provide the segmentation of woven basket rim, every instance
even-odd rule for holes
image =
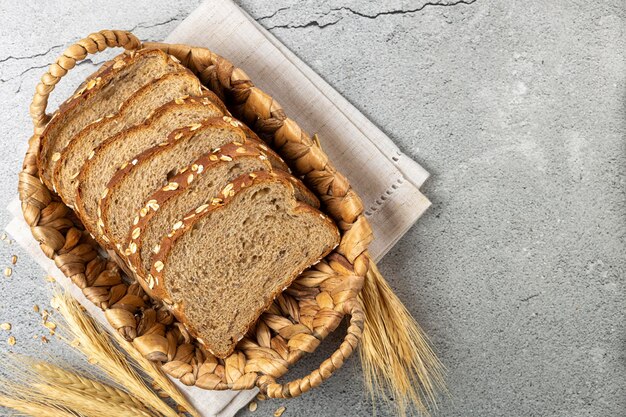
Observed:
[[[81,289],[88,299],[105,311],[109,323],[149,359],[161,362],[165,371],[185,384],[207,389],[249,389],[257,386],[270,397],[295,397],[318,385],[340,367],[357,346],[363,330],[364,312],[358,296],[370,263],[367,247],[372,238],[371,230],[364,216],[362,202],[345,177],[336,170],[316,140],[311,138],[292,120],[288,118],[278,103],[252,83],[245,73],[227,60],[207,49],[178,44],[142,43],[130,32],[105,30],[90,35],[67,48],[41,79],[30,109],[35,129],[19,177],[19,190],[24,216],[45,254]],[[157,48],[175,57],[198,76],[202,83],[222,99],[232,113],[245,123],[287,161],[296,175],[301,176],[326,207],[326,212],[335,220],[341,231],[341,243],[335,251],[316,266],[305,272],[281,295],[240,343],[233,354],[223,360],[215,357],[194,343],[192,338],[163,306],[152,302],[137,283],[125,284],[117,263],[100,257],[95,242],[82,230],[73,212],[39,180],[36,161],[39,150],[39,136],[50,118],[45,112],[49,95],[62,77],[87,55],[110,47],[122,47],[130,51],[142,48]],[[352,316],[342,345],[315,370],[305,377],[283,384],[275,381],[305,354],[313,352],[325,337],[337,328],[345,314]]]

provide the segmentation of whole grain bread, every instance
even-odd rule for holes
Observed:
[[[128,128],[143,122],[155,109],[175,99],[190,95],[195,96],[201,94],[201,84],[197,77],[189,70],[168,74],[144,86],[124,102],[117,113],[112,113],[88,125],[77,134],[61,153],[61,157],[56,164],[53,177],[53,183],[59,195],[68,206],[73,207],[75,202],[75,192],[78,181],[78,175],[82,166],[94,149],[105,140]]]
[[[171,179],[169,183],[177,183],[177,187],[165,187],[153,193],[133,220],[133,224],[124,244],[125,252],[131,267],[137,276],[145,280],[149,271],[153,252],[158,252],[158,245],[161,239],[170,229],[173,224],[182,219],[188,211],[205,204],[209,204],[226,185],[240,175],[257,171],[271,171],[271,166],[267,160],[260,158],[262,154],[257,146],[230,144],[221,147],[219,152],[204,155]],[[287,176],[294,186],[296,198],[314,207],[319,207],[319,200],[298,180],[292,176]]]
[[[172,130],[189,124],[197,123],[207,118],[222,116],[222,111],[212,102],[213,93],[207,93],[201,97],[191,97],[173,101],[160,107],[143,123],[123,131],[101,143],[89,156],[87,161],[82,165],[78,178],[78,183],[75,195],[75,209],[86,228],[93,231],[97,230],[97,208],[100,197],[106,186],[120,166],[142,152],[167,140],[167,136]]]
[[[38,164],[40,175],[43,181],[49,188],[53,188],[52,177],[55,163],[59,160],[62,151],[76,134],[86,126],[95,120],[117,111],[119,106],[134,93],[149,82],[168,73],[177,72],[185,69],[179,63],[160,50],[142,50],[135,53],[131,53],[109,66],[96,77],[91,79],[60,107],[48,124],[41,136],[41,140]]]
[[[283,172],[260,172],[243,175],[226,185],[215,200],[192,211],[172,227],[172,231],[163,237],[158,252],[154,255],[150,273],[147,278],[153,296],[163,301],[201,344],[218,357],[226,357],[277,295],[281,292],[305,269],[316,263],[330,252],[340,242],[337,228],[324,214],[294,198],[292,185]]]
[[[227,116],[221,118],[213,118],[175,131],[170,134],[167,142],[150,149],[139,155],[115,173],[101,196],[97,213],[99,218],[97,223],[98,233],[106,241],[110,241],[114,247],[121,251],[134,217],[144,205],[151,193],[161,187],[178,187],[168,180],[209,150],[217,150],[222,146],[232,142],[241,144],[249,142],[258,146],[265,146],[253,138],[247,138],[240,127],[241,123]],[[267,159],[265,152],[261,157]]]

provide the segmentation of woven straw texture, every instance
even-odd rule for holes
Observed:
[[[351,188],[346,178],[337,171],[317,142],[300,129],[296,122],[288,118],[279,104],[253,84],[244,71],[207,49],[157,43],[142,43],[129,32],[106,30],[92,34],[66,49],[42,77],[30,107],[34,130],[19,178],[19,191],[23,214],[42,250],[82,290],[86,297],[103,310],[111,325],[146,357],[162,363],[165,371],[185,384],[214,390],[260,388],[261,392],[272,398],[288,398],[297,396],[317,386],[332,375],[354,351],[362,336],[364,317],[363,307],[358,298],[366,275],[373,265],[367,252],[372,236],[360,199]],[[100,254],[99,248],[67,206],[41,182],[36,163],[41,134],[51,117],[46,112],[49,95],[62,77],[86,56],[111,47],[121,47],[131,51],[141,48],[159,48],[176,57],[199,77],[202,82],[222,99],[233,114],[242,120],[288,162],[296,176],[300,176],[324,203],[327,214],[333,218],[341,230],[341,243],[333,253],[313,268],[304,272],[273,304],[239,343],[235,352],[224,360],[215,357],[197,345],[187,332],[164,307],[152,301],[137,283],[128,283],[123,279],[120,265]],[[345,315],[350,315],[350,323],[341,346],[314,371],[302,378],[282,384],[275,381],[305,354],[312,352],[329,333],[335,330]]]

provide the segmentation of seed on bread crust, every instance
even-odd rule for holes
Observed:
[[[173,191],[177,189],[178,189],[178,183],[176,182],[169,182],[166,186],[161,189],[164,191]]]
[[[126,65],[125,61],[123,60],[119,60],[113,65],[113,69],[117,69],[116,70]]]
[[[200,213],[206,209],[209,205],[208,204],[204,204],[200,206],[195,209],[196,214],[197,213]]]
[[[159,209],[159,205],[155,199],[151,199],[146,203],[146,207],[147,207],[153,210],[153,211],[157,211]]]

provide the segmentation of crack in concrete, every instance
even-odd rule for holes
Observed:
[[[0,63],[2,63],[6,62],[10,60],[23,60],[28,59],[45,56],[54,50],[63,47],[63,44],[59,45],[56,45],[51,47],[46,51],[41,53],[37,53],[32,55],[24,56],[8,56],[4,58],[0,59]]]
[[[321,24],[318,20],[314,20],[301,25],[293,25],[289,24],[283,25],[276,25],[266,29],[269,30],[280,28],[291,29],[296,29],[310,27],[317,27],[321,29],[335,24],[342,20],[340,16],[336,21]],[[331,13],[329,12],[321,17],[324,17]]]
[[[177,15],[165,21],[151,24],[146,23],[148,22],[143,22],[136,25],[132,28],[131,27],[130,32],[132,32],[138,29],[148,29],[165,25],[174,22],[182,20],[185,16],[181,15]]]
[[[340,16],[337,20],[327,23],[320,23],[318,20],[336,12],[346,11],[354,15],[372,20],[381,16],[392,15],[400,15],[416,13],[421,11],[429,7],[451,7],[463,4],[464,5],[470,5],[476,2],[478,0],[458,0],[454,2],[448,3],[428,2],[414,9],[406,9],[382,11],[375,14],[368,14],[357,11],[347,6],[343,6],[338,8],[332,8],[326,13],[319,18],[300,25],[285,24],[281,25],[276,25],[266,28],[269,30],[280,28],[285,29],[295,29],[311,27],[317,27],[321,29],[330,26],[334,25],[344,18]],[[280,11],[289,9],[289,7],[277,9],[273,14],[256,19],[258,21],[268,19],[277,15]]]
[[[282,7],[278,9],[271,14],[266,16],[263,16],[256,18],[256,21],[259,22],[262,20],[269,19],[277,15],[279,12],[284,11],[290,9],[290,7]]]
[[[46,64],[41,66],[33,66],[26,69],[16,76],[5,79],[0,79],[0,84],[3,84],[7,82],[21,78],[18,87],[15,92],[17,95],[21,90],[23,86],[23,80],[22,76],[29,72],[33,70],[46,68],[51,64]],[[90,64],[94,66],[94,67],[98,67],[108,60],[105,59],[95,63],[92,59],[88,58],[84,60],[77,63],[75,67],[77,67]]]
[[[5,79],[0,78],[0,83],[5,83],[21,77],[28,72],[36,69],[40,69],[48,67],[51,64],[44,64],[46,65],[38,66],[33,66],[26,69],[16,76]]]
[[[361,12],[356,11],[347,6],[343,6],[339,8],[331,9],[331,11],[338,11],[345,10],[355,15],[369,19],[375,19],[380,16],[388,15],[405,14],[409,14],[416,13],[425,9],[428,7],[451,7],[463,4],[466,5],[470,5],[476,2],[478,0],[460,0],[450,3],[444,3],[428,2],[417,8],[404,10],[405,9],[396,10],[392,10],[379,12],[373,15],[369,15]]]
[[[536,297],[540,296],[540,293],[535,293],[537,294],[534,294],[522,299],[519,300],[522,302],[527,302],[532,299]]]

